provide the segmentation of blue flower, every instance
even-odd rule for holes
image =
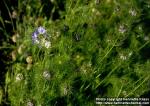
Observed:
[[[44,28],[40,26],[37,30],[39,34],[43,34],[47,32],[46,31]]]
[[[32,36],[32,40],[34,44],[39,44],[40,48],[42,46],[46,46],[44,47],[49,48],[51,43],[52,42],[47,41],[48,39],[48,37],[46,31],[43,27],[39,26],[41,27],[39,27],[33,32]]]
[[[38,33],[37,35],[35,31],[32,35],[32,39],[33,43],[36,43],[38,40]]]
[[[45,37],[46,38],[47,37],[46,32],[46,30],[42,27],[41,26],[39,27],[34,31],[32,35],[32,39],[33,43],[39,43],[41,39],[38,39],[38,36],[42,34],[44,38]]]

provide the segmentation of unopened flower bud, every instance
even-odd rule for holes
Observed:
[[[13,35],[12,38],[11,38],[14,43],[18,42],[17,41],[17,36],[15,35]]]
[[[15,61],[16,59],[16,54],[17,54],[15,50],[13,52],[12,50],[11,57],[12,55],[12,60]]]

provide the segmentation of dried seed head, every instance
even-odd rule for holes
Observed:
[[[26,59],[26,61],[28,64],[32,64],[33,60],[32,61],[32,56],[28,56]]]
[[[12,13],[11,17],[14,19],[16,19],[18,14],[17,15],[17,11],[15,9]]]
[[[43,77],[48,80],[49,80],[51,76],[49,72],[48,71],[44,71],[43,73]]]
[[[16,81],[20,81],[23,80],[23,75],[20,73],[19,72],[16,76]]]
[[[24,46],[23,44],[19,46],[17,52],[18,50],[18,54],[22,54],[23,53],[23,49],[25,49],[25,44]]]
[[[15,44],[17,41],[17,35],[15,35],[17,34],[13,35],[11,39],[12,39],[12,40]]]

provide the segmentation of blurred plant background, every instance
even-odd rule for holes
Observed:
[[[0,3],[0,105],[15,106],[92,106],[96,105],[95,98],[108,97],[141,97],[150,98],[150,0],[23,0],[1,0]],[[46,33],[42,33],[43,30]]]

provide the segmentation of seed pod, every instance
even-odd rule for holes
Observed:
[[[43,73],[43,77],[48,80],[50,79],[51,75],[48,71],[44,71]]]
[[[27,64],[27,68],[25,69],[30,70],[32,68],[32,64]]]
[[[24,51],[25,47],[26,46],[22,44],[22,45],[19,46],[17,50],[18,54],[20,54],[21,55]]]
[[[16,81],[20,81],[23,80],[23,74],[19,73],[16,75]]]
[[[16,54],[17,54],[15,50],[13,52],[12,50],[11,57],[12,55],[12,60],[15,61],[16,59]]]
[[[33,60],[32,61],[32,56],[28,56],[26,59],[26,61],[28,64],[32,64]]]
[[[15,44],[17,41],[17,35],[15,35],[17,34],[13,35],[11,39],[12,39],[12,40]]]
[[[16,10],[14,10],[11,15],[12,18],[15,19],[16,19],[18,15]]]
[[[27,103],[27,106],[34,106],[33,102],[29,100]]]

